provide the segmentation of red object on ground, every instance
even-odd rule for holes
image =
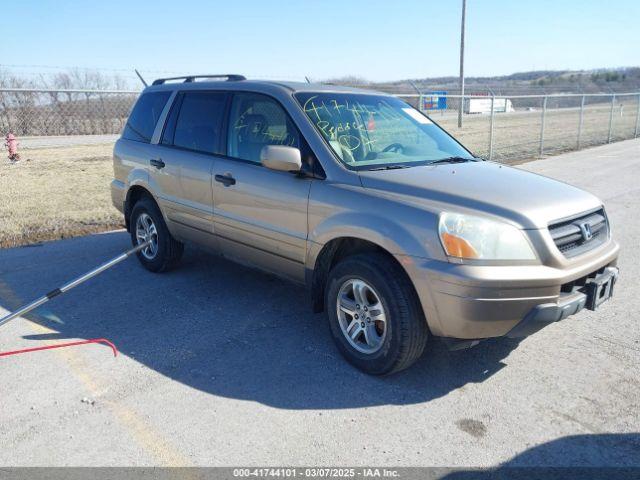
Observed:
[[[8,149],[9,155],[9,160],[18,160],[20,157],[17,150],[18,143],[15,135],[11,133],[7,133],[5,140],[5,145]]]
[[[106,345],[110,347],[113,351],[114,357],[117,357],[117,350],[114,344],[110,341],[106,339],[102,338],[93,339],[75,342],[44,346],[40,347],[36,347],[12,351],[4,352],[0,352],[0,357],[32,352],[46,350],[69,347],[74,346],[95,343],[101,343]]]

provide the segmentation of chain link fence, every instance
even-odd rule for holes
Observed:
[[[540,157],[627,139],[637,138],[640,133],[640,93],[621,93],[617,94],[566,94],[498,96],[488,95],[471,95],[467,96],[436,94],[403,94],[399,95],[427,114],[475,153],[490,160],[508,162]],[[463,113],[460,127],[458,114],[461,106]]]
[[[12,132],[19,137],[42,136],[66,136],[116,134],[121,132],[131,109],[139,93],[135,91],[79,90],[0,89],[0,133]]]
[[[426,113],[476,154],[495,161],[510,162],[539,157],[621,140],[638,137],[640,125],[640,93],[520,95],[503,96],[485,95],[451,95],[444,92],[396,94]],[[69,137],[69,143],[82,142],[82,136],[105,136],[105,143],[113,141],[113,135],[120,133],[139,92],[122,90],[58,90],[13,88],[0,90],[0,131],[2,135],[12,132],[21,140],[23,148],[29,148],[29,137],[41,137],[60,136]],[[462,107],[462,125],[458,126],[458,111]],[[64,146],[64,139],[55,143]]]

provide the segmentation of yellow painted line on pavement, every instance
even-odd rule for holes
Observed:
[[[132,409],[117,402],[105,399],[104,403],[119,422],[145,451],[151,455],[164,466],[181,467],[194,465],[183,455],[142,417]],[[61,358],[69,368],[71,374],[75,376],[86,389],[93,398],[108,390],[90,372],[82,358],[78,353],[70,349],[61,349],[50,352]],[[0,298],[12,305],[20,305],[21,301],[8,285],[0,279]],[[58,332],[33,321],[20,317],[14,321],[26,320],[36,333],[49,334]]]

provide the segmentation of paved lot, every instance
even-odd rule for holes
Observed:
[[[311,314],[303,289],[190,248],[181,269],[158,277],[130,260],[24,318],[0,328],[0,351],[72,339],[106,337],[115,342],[123,355],[114,359],[107,348],[98,345],[0,358],[0,465],[433,465],[486,466],[500,463],[546,465],[640,465],[640,299],[636,290],[640,258],[636,251],[640,234],[640,141],[629,141],[526,164],[523,168],[567,180],[604,198],[622,249],[620,264],[622,273],[615,299],[596,313],[587,312],[549,327],[517,345],[511,341],[491,341],[465,352],[448,352],[435,340],[422,360],[410,370],[388,378],[369,378],[350,367],[335,351],[323,316]],[[0,252],[0,312],[23,303],[129,247],[126,233],[116,232]]]

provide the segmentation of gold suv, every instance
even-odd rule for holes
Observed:
[[[425,115],[394,96],[334,86],[248,80],[238,75],[160,79],[143,91],[114,150],[113,204],[123,212],[134,245],[151,240],[150,246],[138,253],[142,265],[157,273],[177,265],[187,241],[205,245],[229,257],[307,285],[315,312],[325,310],[336,345],[350,362],[370,374],[387,374],[408,367],[421,355],[431,336],[443,337],[452,349],[468,347],[485,338],[504,336],[522,337],[586,308],[594,309],[611,297],[617,277],[618,246],[612,238],[603,202],[585,191],[545,177],[479,159]]]

